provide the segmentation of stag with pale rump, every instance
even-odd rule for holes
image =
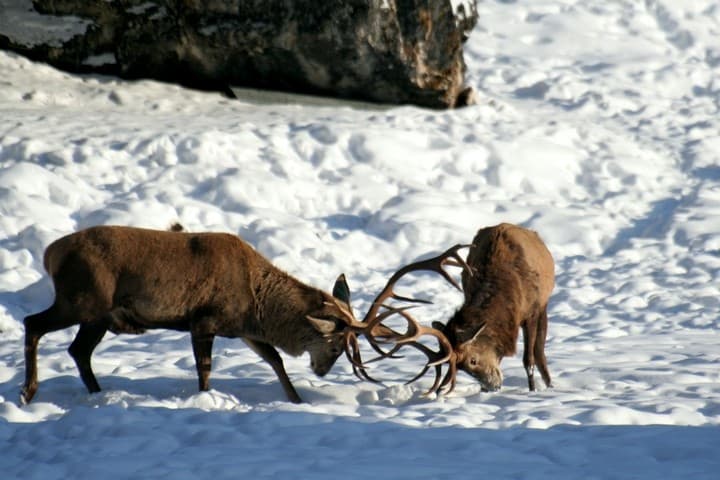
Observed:
[[[37,352],[39,340],[44,334],[79,324],[79,331],[68,349],[90,393],[101,391],[91,366],[92,352],[107,332],[140,334],[149,329],[171,329],[190,332],[200,391],[208,390],[213,340],[216,336],[240,338],[273,368],[289,401],[301,401],[286,372],[277,348],[294,357],[309,352],[312,371],[320,376],[325,375],[344,351],[358,373],[366,373],[360,355],[357,337],[363,334],[378,351],[376,335],[384,341],[399,339],[401,335],[380,323],[398,310],[393,308],[378,314],[379,308],[373,307],[361,322],[355,319],[349,305],[349,292],[343,276],[339,277],[335,287],[337,297],[303,283],[275,267],[238,236],[224,233],[189,233],[181,231],[164,231],[115,226],[98,226],[79,231],[56,240],[45,250],[44,265],[55,287],[55,301],[48,309],[25,318],[25,355],[26,377],[21,396],[22,403],[30,402],[38,389]],[[372,304],[381,304],[390,294],[383,290]]]
[[[546,386],[552,386],[544,349],[548,327],[547,306],[554,284],[554,263],[551,254],[536,232],[511,224],[504,223],[496,226],[483,228],[478,231],[470,248],[462,276],[464,303],[446,324],[434,322],[432,327],[420,326],[411,318],[409,333],[397,341],[395,347],[383,356],[391,356],[406,344],[422,350],[430,358],[425,367],[411,382],[421,377],[430,367],[435,367],[436,378],[429,392],[439,393],[445,389],[448,393],[454,388],[458,369],[464,371],[478,380],[484,390],[493,391],[500,389],[504,379],[499,364],[504,357],[514,355],[520,329],[524,341],[523,362],[530,390],[535,391],[534,369],[536,364]],[[436,352],[418,341],[424,334],[438,338],[439,348]],[[449,367],[441,382],[441,368],[446,362]]]

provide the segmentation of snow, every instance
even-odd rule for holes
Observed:
[[[37,13],[33,7],[31,0],[0,0],[0,32],[11,37],[13,41],[29,47],[42,44],[47,44],[53,46],[59,46],[79,34],[83,34],[92,23],[92,21],[71,15],[61,15],[50,17]]]
[[[107,77],[70,75],[0,51],[0,460],[4,478],[280,478],[445,478],[484,475],[494,478],[715,478],[720,464],[720,351],[717,346],[720,270],[720,51],[717,46],[720,10],[714,0],[673,1],[521,0],[478,2],[479,23],[465,48],[469,82],[479,91],[479,105],[455,111],[432,111],[408,106],[392,108],[251,93],[236,100],[150,81],[126,82]],[[103,392],[88,395],[66,350],[77,327],[46,335],[39,346],[39,391],[31,405],[18,405],[24,374],[22,319],[52,302],[52,288],[41,266],[44,247],[59,236],[94,224],[122,224],[165,229],[176,220],[190,230],[228,231],[239,234],[277,265],[306,282],[327,290],[340,272],[348,274],[355,310],[362,313],[390,274],[401,265],[471,239],[478,228],[507,220],[539,231],[556,259],[557,284],[551,299],[547,354],[556,387],[528,393],[520,356],[503,360],[505,383],[501,392],[485,393],[467,375],[459,374],[457,390],[447,397],[422,396],[432,377],[404,386],[423,361],[417,353],[373,365],[373,374],[387,381],[381,385],[358,381],[343,357],[324,379],[313,376],[307,356],[284,358],[288,373],[306,404],[289,404],[272,370],[238,340],[216,340],[210,392],[198,393],[188,334],[157,330],[138,336],[107,334],[92,358]],[[424,323],[447,319],[463,297],[434,275],[404,278],[401,290],[433,298],[435,304],[415,311]]]

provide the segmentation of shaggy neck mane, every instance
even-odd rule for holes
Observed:
[[[476,342],[486,342],[493,346],[499,356],[509,356],[515,353],[517,343],[518,333],[515,320],[516,310],[511,304],[500,301],[496,301],[487,307],[482,307],[466,306],[461,310],[461,314],[470,316],[476,318],[486,318],[494,320],[486,323],[484,329],[476,338]],[[479,328],[473,328],[473,337]]]
[[[479,288],[474,289],[475,293],[455,315],[447,325],[455,338],[450,340],[454,345],[458,345],[473,338],[480,328],[485,326],[476,340],[488,342],[495,348],[498,355],[503,356],[513,355],[516,349],[518,334],[518,329],[521,297],[518,293],[519,289],[519,280],[516,274],[502,269],[494,273],[489,269],[485,269],[476,280]]]

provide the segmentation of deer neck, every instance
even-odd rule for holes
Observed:
[[[492,343],[503,356],[514,354],[518,335],[518,327],[522,320],[521,315],[523,298],[519,288],[517,276],[509,272],[504,275],[494,274],[488,277],[478,279],[465,303],[455,315],[448,324],[455,337],[454,342],[460,343],[471,340],[482,326],[482,330],[475,340]]]
[[[305,317],[322,305],[322,296],[319,291],[306,285],[284,272],[278,270],[267,274],[264,281],[255,288],[256,318],[258,325],[259,340],[273,345],[294,356],[300,355],[305,351],[308,344],[317,334]]]

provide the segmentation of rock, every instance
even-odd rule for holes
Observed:
[[[394,104],[412,104],[435,108],[457,107],[472,98],[465,85],[462,45],[478,19],[474,0],[128,0],[124,1],[90,0],[0,0],[0,48],[8,49],[68,71],[111,74],[131,79],[148,78],[177,83],[192,87],[227,91],[230,86],[272,89]]]

